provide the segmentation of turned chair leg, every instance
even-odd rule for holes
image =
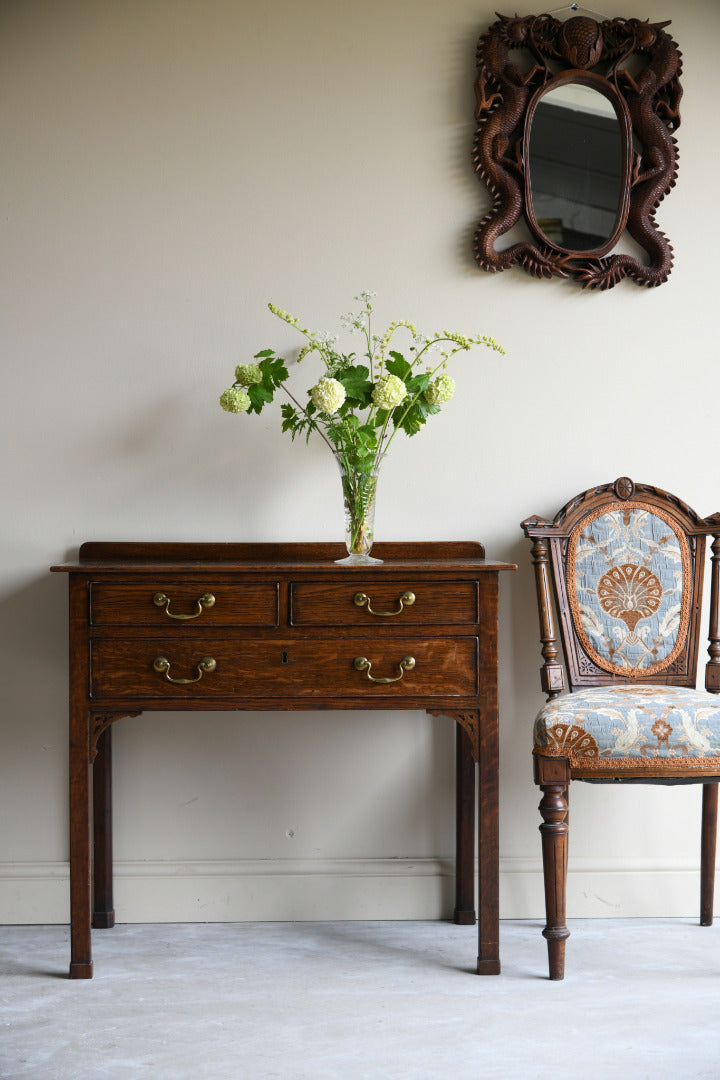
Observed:
[[[705,783],[703,787],[702,811],[701,854],[701,900],[700,925],[709,926],[713,924],[713,911],[717,826],[718,792],[718,784]]]
[[[546,914],[546,925],[542,933],[548,943],[549,976],[552,981],[564,979],[565,943],[570,934],[566,925],[566,889],[567,877],[568,819],[567,786],[562,784],[540,785],[543,796],[539,806],[543,821],[541,828]]]

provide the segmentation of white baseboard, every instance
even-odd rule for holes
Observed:
[[[699,894],[700,884],[699,860],[634,859],[630,865],[628,858],[591,859],[586,857],[571,859],[568,871],[567,894],[567,918],[699,918],[700,902]],[[501,858],[500,885],[500,918],[515,919],[544,919],[544,892],[541,861],[533,859]],[[716,876],[715,910],[720,913],[720,889]]]
[[[247,860],[175,862],[117,862],[115,868],[115,909],[117,922],[190,922],[438,919],[451,918],[454,904],[454,867],[452,859]],[[645,861],[574,859],[568,875],[568,918],[629,917],[697,917],[699,910],[699,867],[693,862],[649,860]],[[0,924],[51,924],[69,921],[69,877],[67,863],[0,863]],[[544,908],[542,874],[539,859],[503,858],[500,870],[500,917],[510,919],[542,919]]]

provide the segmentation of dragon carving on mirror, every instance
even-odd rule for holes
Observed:
[[[502,16],[482,34],[477,45],[476,128],[473,150],[474,169],[488,188],[494,204],[475,230],[473,255],[481,268],[494,273],[517,265],[538,278],[574,278],[590,289],[610,289],[624,278],[650,288],[666,282],[673,265],[672,247],[654,222],[657,208],[676,182],[678,167],[675,133],[680,125],[681,52],[665,29],[669,22],[652,23],[633,18],[614,18],[599,22],[583,15],[561,21],[548,14],[520,17]],[[608,100],[625,147],[618,168],[618,192],[614,222],[607,236],[587,250],[550,238],[536,220],[530,183],[530,131],[536,106],[554,87],[592,87]],[[498,250],[495,243],[517,225],[525,222],[529,236]],[[643,254],[642,260],[624,251],[611,251],[625,231]]]

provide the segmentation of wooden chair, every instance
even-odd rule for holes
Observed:
[[[613,483],[587,490],[566,504],[552,521],[531,516],[521,526],[533,545],[543,659],[541,682],[548,699],[534,723],[534,777],[541,790],[542,842],[550,979],[564,978],[568,825],[568,794],[570,780],[674,784],[693,782],[703,784],[701,854],[701,926],[712,924],[720,747],[720,691],[720,512],[704,520],[677,498],[660,489],[621,478]],[[695,689],[706,537],[713,535],[708,663],[704,691]],[[565,694],[565,680],[556,638],[553,597],[558,615],[569,689]]]

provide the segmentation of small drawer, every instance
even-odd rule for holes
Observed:
[[[165,581],[159,580],[150,584],[118,584],[107,582],[92,582],[90,590],[90,624],[96,626],[121,626],[128,625],[151,626],[210,626],[235,625],[272,627],[278,624],[278,586],[276,582],[256,583]]]
[[[285,705],[290,701],[350,700],[356,708],[386,694],[394,698],[474,696],[478,691],[478,640],[474,637],[445,637],[435,640],[393,635],[389,643],[386,638],[361,636],[356,639],[318,638],[311,642],[257,640],[231,641],[224,636],[195,634],[150,640],[118,638],[91,641],[91,696],[96,699],[150,698],[171,700],[233,698],[238,708],[257,699]]]
[[[474,625],[478,619],[478,589],[476,581],[424,582],[400,581],[390,582],[377,579],[355,580],[353,574],[353,580],[343,584],[331,583],[298,582],[291,585],[291,621],[293,625],[388,626],[395,625]]]

